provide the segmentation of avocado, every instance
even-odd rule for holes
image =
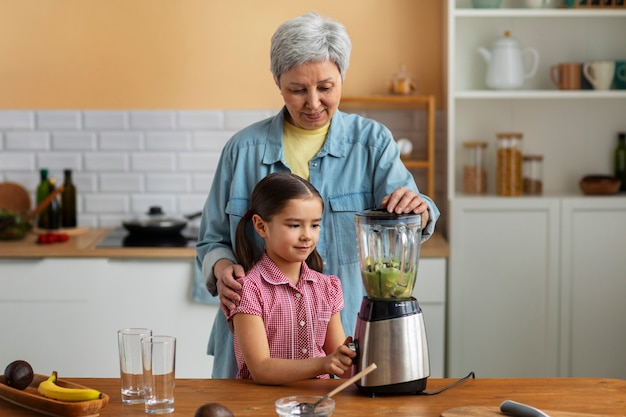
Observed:
[[[4,375],[6,384],[16,389],[23,390],[31,384],[34,378],[34,373],[30,364],[23,360],[17,360],[12,362],[5,368]]]
[[[197,409],[195,413],[194,417],[234,417],[234,415],[228,408],[221,404],[217,403],[206,403]]]

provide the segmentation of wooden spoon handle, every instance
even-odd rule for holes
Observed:
[[[31,220],[47,207],[52,201],[59,194],[63,191],[63,187],[64,186],[60,185],[51,193],[32,211],[26,216],[28,220]]]
[[[329,398],[346,388],[350,385],[355,382],[362,377],[368,374],[377,368],[377,366],[374,362],[367,367],[350,378],[348,379],[328,394],[327,395]]]

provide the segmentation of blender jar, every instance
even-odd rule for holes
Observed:
[[[368,210],[356,214],[356,228],[359,251],[362,281],[368,297],[373,300],[402,300],[411,299],[417,275],[421,238],[421,216],[417,214],[394,214],[382,209]]]

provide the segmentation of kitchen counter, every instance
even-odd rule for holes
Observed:
[[[402,417],[434,417],[451,408],[473,406],[486,406],[497,410],[502,401],[509,399],[534,406],[554,415],[584,416],[588,413],[606,416],[623,416],[626,409],[626,381],[616,379],[570,378],[483,379],[478,378],[466,380],[438,395],[426,396],[405,395],[370,398],[359,393],[355,384],[334,396],[336,403],[335,417],[387,416]],[[177,379],[175,391],[175,409],[171,416],[192,416],[198,407],[208,402],[218,402],[229,408],[236,416],[275,417],[274,401],[283,396],[301,394],[324,395],[340,384],[342,380],[305,380],[285,386],[259,386],[249,380],[199,379]],[[85,378],[69,380],[99,390],[110,395],[110,401],[100,413],[100,417],[117,416],[145,416],[143,405],[122,405],[119,393],[119,378]],[[0,399],[0,414],[18,417],[35,416],[32,412]],[[454,383],[455,379],[429,379],[426,391],[431,392]],[[492,415],[483,411],[465,415]],[[552,414],[548,410],[573,413]]]
[[[72,235],[67,242],[50,244],[37,244],[37,234],[31,233],[21,241],[0,241],[0,258],[46,258],[50,257],[61,258],[65,257],[70,258],[194,258],[196,254],[195,248],[186,247],[178,248],[165,248],[161,247],[147,248],[132,247],[114,248],[100,248],[96,245],[114,229],[108,228],[85,229],[83,233]],[[447,242],[441,234],[435,233],[429,240],[422,245],[421,258],[447,258],[449,254],[449,247]]]

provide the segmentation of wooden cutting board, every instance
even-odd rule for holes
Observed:
[[[466,406],[464,407],[459,407],[446,410],[441,413],[441,417],[500,417],[507,416],[507,414],[501,413],[499,407],[477,406]],[[581,417],[602,417],[602,415],[596,414],[586,414],[574,412],[559,411],[540,409],[551,417],[573,417],[577,416]]]
[[[0,183],[0,209],[4,209],[12,211],[18,214],[25,215],[30,210],[31,204],[30,196],[27,190],[19,184],[11,182]]]

